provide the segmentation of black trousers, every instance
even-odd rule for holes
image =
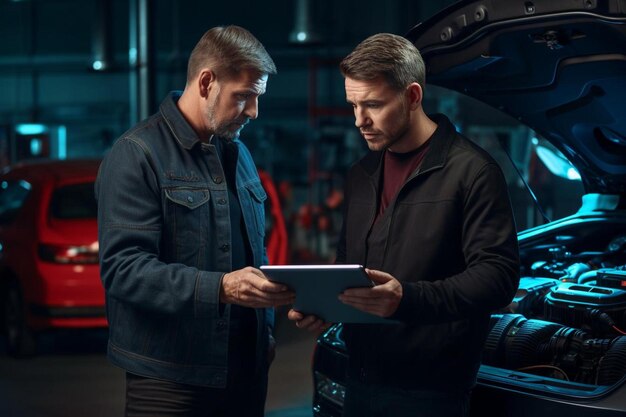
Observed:
[[[126,402],[125,417],[167,417],[171,416],[200,417],[262,417],[264,413],[265,400],[267,388],[267,376],[260,378],[249,378],[245,380],[235,381],[227,387],[223,389],[188,385],[139,376],[126,373]]]

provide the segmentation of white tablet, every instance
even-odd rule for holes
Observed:
[[[356,287],[369,287],[373,286],[362,265],[343,265],[264,265],[260,268],[269,280],[285,284],[295,291],[296,299],[293,308],[306,315],[314,315],[329,323],[343,322],[348,323],[393,323],[394,321],[382,318],[356,309],[341,302],[337,297],[346,289]]]

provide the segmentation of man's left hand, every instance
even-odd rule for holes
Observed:
[[[389,317],[396,311],[402,298],[402,287],[399,281],[391,275],[385,272],[376,270],[365,269],[368,276],[375,286],[370,288],[354,288],[348,289],[339,295],[339,300],[346,304],[365,312],[382,317]]]

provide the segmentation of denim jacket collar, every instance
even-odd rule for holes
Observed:
[[[196,144],[201,142],[197,134],[184,117],[177,106],[177,102],[182,95],[182,91],[172,91],[165,98],[160,105],[160,112],[171,131],[173,135],[182,147],[187,150],[191,150]],[[237,138],[232,142],[239,144],[240,140]]]
[[[173,135],[183,148],[190,150],[200,141],[197,134],[184,117],[177,106],[177,100],[182,96],[182,91],[171,91],[162,102],[160,106],[160,112],[171,131]]]

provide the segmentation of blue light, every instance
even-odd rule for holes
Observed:
[[[102,70],[104,66],[102,61],[98,60],[95,60],[92,64],[92,68],[97,71]]]
[[[30,141],[30,149],[31,155],[32,155],[36,156],[41,154],[43,146],[42,140],[38,138],[32,138]]]
[[[37,135],[45,133],[47,129],[46,125],[40,124],[19,124],[15,127],[18,134],[23,135]]]
[[[574,167],[570,167],[567,171],[567,178],[571,180],[581,180],[581,177],[579,173]]]
[[[564,179],[573,180],[580,180],[581,178],[579,173],[571,164],[560,152],[554,151],[546,146],[538,145],[535,150],[538,157],[544,165],[552,174]]]
[[[133,65],[137,63],[138,55],[138,50],[135,48],[129,48],[129,62],[132,66]]]
[[[61,159],[66,159],[67,155],[67,131],[65,126],[59,126],[58,131],[58,158]]]
[[[307,37],[307,36],[306,32],[301,31],[297,33],[296,37],[298,41],[302,42],[306,41]]]
[[[31,184],[24,180],[20,180],[19,183],[20,186],[26,190],[31,190],[32,187]]]

